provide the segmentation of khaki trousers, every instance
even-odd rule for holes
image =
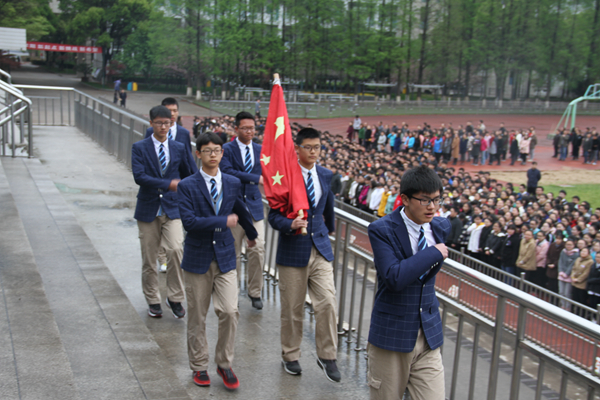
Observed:
[[[315,312],[316,326],[315,332],[317,352],[319,358],[330,360],[337,360],[337,336],[336,317],[337,303],[335,293],[332,264],[323,257],[313,245],[308,265],[304,267],[293,267],[277,265],[279,274],[279,285],[281,300],[281,333],[282,359],[287,362],[299,360],[301,354],[300,347],[302,340],[304,312],[304,306],[307,289]]]
[[[253,221],[254,226],[258,233],[255,246],[251,248],[246,247],[246,253],[248,259],[246,269],[248,280],[247,284],[249,297],[260,298],[263,285],[263,271],[265,251],[264,230],[264,219],[259,221]],[[244,278],[241,272],[241,255],[242,245],[246,236],[244,229],[239,223],[231,230],[235,241],[234,245],[236,254],[236,267],[238,278],[240,281]]]
[[[180,219],[171,220],[166,216],[158,216],[151,222],[137,221],[138,225],[142,257],[142,289],[148,304],[161,304],[161,299],[156,262],[158,251],[161,246],[165,249],[167,260],[166,282],[168,299],[173,302],[182,302],[186,299],[184,295],[183,274],[180,266],[183,254],[183,227]]]
[[[404,353],[381,349],[369,343],[367,348],[368,354],[367,381],[370,388],[370,400],[401,400],[407,387],[413,400],[445,400],[444,370],[441,357],[440,348],[431,351],[426,341],[422,329],[419,329],[418,337],[413,351],[409,353]]]
[[[188,354],[190,368],[194,371],[203,371],[208,369],[209,355],[206,333],[206,318],[212,296],[214,311],[218,318],[218,338],[215,351],[215,364],[224,369],[231,368],[234,356],[234,347],[239,315],[238,308],[238,291],[236,269],[223,274],[220,270],[217,263],[213,261],[205,274],[198,274],[184,271],[188,311],[187,332]]]

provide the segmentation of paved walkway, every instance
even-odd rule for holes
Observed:
[[[136,224],[132,217],[137,189],[129,170],[75,128],[56,127],[40,128],[35,127],[37,160],[0,158],[6,180],[0,186],[8,187],[15,201],[1,204],[14,204],[20,218],[7,219],[11,226],[3,224],[0,234],[30,245],[28,260],[32,270],[37,266],[40,296],[47,297],[46,312],[41,301],[39,311],[28,318],[37,319],[40,312],[55,317],[43,328],[56,343],[54,347],[34,347],[26,354],[39,352],[38,360],[52,359],[55,352],[63,355],[52,361],[65,373],[59,379],[73,389],[69,394],[48,392],[44,398],[120,399],[155,398],[322,399],[364,399],[367,394],[364,352],[357,352],[341,341],[338,357],[343,380],[341,385],[328,382],[316,363],[314,327],[308,312],[306,316],[301,361],[304,371],[303,376],[293,377],[284,372],[280,364],[279,325],[279,302],[277,286],[265,285],[265,308],[259,312],[252,308],[244,287],[240,294],[240,314],[234,368],[241,382],[240,390],[232,393],[226,391],[215,372],[216,366],[211,360],[210,368],[213,384],[210,388],[199,388],[192,383],[187,360],[186,339],[186,319],[177,320],[167,313],[162,319],[149,319],[141,289],[140,272],[141,259]],[[14,257],[6,258],[13,250],[4,249],[0,258],[5,301],[12,304],[19,297],[9,290],[22,277],[9,276],[5,265],[19,272],[19,266]],[[18,386],[21,371],[33,371],[35,364],[30,365],[21,357],[17,357],[15,369],[0,370],[0,376],[7,376],[12,388],[6,398],[37,398],[41,397],[19,395]],[[13,327],[19,335],[14,348],[21,352],[27,345],[17,346],[20,342],[34,341],[24,321]],[[211,312],[208,317],[208,340],[212,351],[217,339],[217,317]],[[0,334],[18,322],[18,311],[10,307],[10,318],[0,323]],[[16,236],[13,229],[22,220],[21,236]],[[10,342],[10,335],[0,335],[0,339]],[[16,215],[9,208],[3,215]],[[44,326],[41,322],[30,327]]]

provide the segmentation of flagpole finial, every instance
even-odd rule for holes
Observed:
[[[273,77],[274,75],[273,85],[280,85],[280,78],[278,73],[274,73]]]

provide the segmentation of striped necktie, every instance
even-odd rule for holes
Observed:
[[[418,241],[418,250],[416,251],[421,251],[427,248],[428,247],[426,239],[424,234],[424,230],[421,226]],[[419,279],[422,280],[424,279],[428,272],[427,272],[422,275]]]
[[[210,180],[211,184],[211,195],[215,204],[217,204],[216,203],[218,199],[218,193],[216,184],[216,180],[214,178]]]
[[[164,176],[165,171],[167,167],[166,156],[164,149],[164,145],[162,144],[160,144],[159,149],[159,159],[161,166],[161,172]]]
[[[169,140],[173,140],[173,136],[172,134],[171,127],[168,132],[168,138]]]
[[[246,146],[246,152],[244,165],[245,171],[246,173],[250,173],[252,169],[252,164],[251,159],[250,150],[249,146]]]
[[[316,206],[316,202],[314,185],[312,177],[310,170],[308,173],[307,182],[307,191],[311,205],[314,209]]]

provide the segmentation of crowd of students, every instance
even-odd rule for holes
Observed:
[[[517,185],[497,181],[487,172],[469,173],[459,165],[469,161],[475,165],[495,162],[499,165],[507,156],[513,164],[520,156],[522,162],[533,161],[537,142],[535,127],[508,131],[503,125],[489,132],[482,120],[477,128],[469,122],[455,130],[450,123],[434,128],[425,123],[411,130],[408,124],[369,126],[357,119],[350,124],[345,134],[322,133],[320,163],[333,172],[332,189],[337,199],[366,212],[382,217],[402,205],[399,190],[402,175],[410,166],[427,165],[438,173],[444,185],[443,202],[438,214],[450,220],[453,229],[446,245],[457,250],[464,246],[467,254],[517,276],[523,271],[531,282],[579,302],[595,308],[600,300],[600,208],[592,210],[589,203],[573,195],[569,200],[564,189],[558,193],[546,192],[539,184],[541,175],[534,165],[527,173],[527,184]],[[574,159],[584,150],[584,162],[596,163],[598,150],[598,132],[593,127],[582,134],[580,130],[559,132],[556,156],[561,157],[565,144],[571,147]],[[230,122],[227,116],[201,121],[204,128],[226,133]],[[261,141],[265,120],[257,120],[257,141]],[[292,123],[292,131],[296,132],[301,126]],[[562,307],[569,310],[569,304],[563,303]]]

